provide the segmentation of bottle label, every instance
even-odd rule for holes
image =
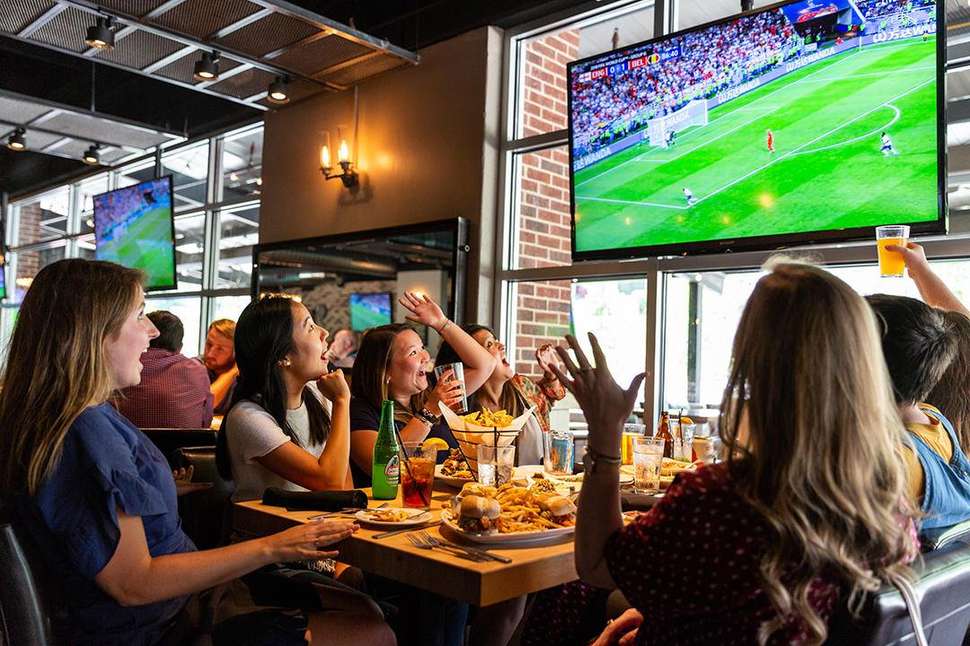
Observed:
[[[384,474],[389,485],[397,485],[399,481],[400,470],[399,455],[392,455],[388,461],[384,468]]]

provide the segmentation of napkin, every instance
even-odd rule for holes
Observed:
[[[301,511],[305,510],[322,511],[338,511],[345,508],[358,508],[363,509],[367,507],[368,499],[365,493],[361,490],[302,492],[285,490],[277,487],[268,487],[265,491],[261,502],[267,505],[284,507],[289,511]]]

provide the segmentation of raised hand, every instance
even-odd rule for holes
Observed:
[[[928,265],[924,248],[919,244],[912,242],[907,242],[905,246],[895,245],[887,245],[886,250],[892,252],[896,252],[902,255],[905,264],[911,275],[922,269]]]
[[[405,316],[408,320],[428,326],[440,331],[442,327],[447,321],[447,319],[439,306],[431,298],[426,295],[419,296],[412,292],[407,292],[399,299],[399,303],[409,311],[411,312],[413,316]]]
[[[342,398],[349,399],[350,395],[350,388],[346,381],[343,371],[338,369],[323,375],[317,380],[317,385],[321,393],[332,402]]]
[[[347,538],[357,531],[358,527],[353,521],[340,519],[321,519],[285,530],[262,539],[273,555],[274,561],[283,562],[314,559],[333,558],[338,555],[338,551],[326,551],[319,548],[337,543]]]
[[[603,352],[594,334],[588,333],[596,365],[592,366],[575,338],[567,334],[566,339],[576,355],[575,363],[564,348],[560,346],[555,349],[566,368],[565,372],[557,366],[552,366],[552,370],[568,390],[573,393],[585,414],[589,429],[589,447],[602,454],[619,456],[623,424],[632,411],[640,384],[646,374],[642,373],[634,377],[629,387],[625,390],[616,383],[610,372]]]
[[[558,362],[556,358],[556,352],[552,344],[544,344],[536,350],[536,359],[539,366],[545,375],[555,376],[555,374],[552,369],[553,365],[558,367]]]

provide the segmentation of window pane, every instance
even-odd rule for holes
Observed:
[[[94,233],[93,196],[109,191],[109,183],[110,177],[108,173],[104,173],[93,178],[81,182],[78,186],[78,198],[80,206],[80,227],[79,231],[82,233]]]
[[[568,152],[565,145],[515,156],[515,187],[513,213],[512,263],[514,268],[526,268],[571,265],[571,224],[568,181]]]
[[[214,299],[212,320],[225,319],[236,321],[243,310],[251,301],[251,298],[248,294],[243,296],[229,296],[219,297]]]
[[[574,23],[564,28],[517,41],[518,63],[516,95],[517,99],[515,131],[514,138],[521,138],[567,128],[566,89],[566,63],[648,39],[653,35],[653,8],[639,4]]]
[[[118,172],[117,187],[121,188],[133,185],[151,179],[155,177],[153,162],[144,162],[134,166],[127,167]]]
[[[587,332],[595,333],[607,358],[612,373],[618,382],[628,384],[633,377],[644,370],[646,341],[646,280],[640,277],[611,280],[573,281],[569,280],[520,282],[512,285],[512,301],[516,307],[511,321],[513,332],[509,341],[509,359],[517,373],[534,377],[542,376],[535,358],[536,349],[546,343],[560,345],[566,333],[573,333],[590,356]],[[582,415],[572,397],[568,395],[558,410],[572,409],[570,416],[574,427],[582,424]],[[553,413],[553,426],[569,424],[564,413]],[[637,401],[642,401],[642,391]]]
[[[165,310],[171,312],[181,320],[184,328],[184,332],[182,353],[188,357],[198,356],[200,352],[200,335],[201,297],[158,297],[150,295],[146,300],[146,312]]]
[[[250,287],[252,268],[252,246],[258,243],[259,221],[259,206],[255,205],[248,208],[219,213],[220,239],[218,264],[215,288]]]
[[[12,212],[17,219],[17,225],[18,234],[10,240],[10,246],[20,246],[30,244],[63,236],[67,233],[67,223],[70,212],[70,188],[65,186],[38,197],[29,199],[16,205]]]
[[[20,251],[9,255],[16,264],[16,277],[13,291],[8,288],[8,299],[12,297],[13,302],[18,303],[22,302],[25,293],[32,283],[33,279],[42,268],[65,257],[66,248],[63,242],[57,246],[40,250]]]
[[[208,173],[209,144],[205,143],[162,156],[162,175],[173,174],[174,204],[176,212],[186,209],[200,208],[205,204]]]
[[[223,142],[222,164],[223,180],[223,194],[216,201],[232,201],[261,195],[261,166],[263,131],[261,127],[255,130],[237,135],[229,135]]]
[[[205,218],[203,213],[175,217],[176,266],[178,285],[177,291],[181,292],[190,291],[198,291],[202,289],[202,280]]]
[[[19,307],[5,307],[0,310],[0,362],[5,363],[9,344],[19,312]]]
[[[745,304],[761,274],[755,271],[672,274],[666,275],[663,404],[668,409],[718,407],[727,380],[733,337]],[[913,281],[879,277],[877,265],[858,265],[849,267],[830,267],[826,268],[863,295],[882,293],[920,298]],[[970,302],[970,260],[933,261],[934,269],[963,302]]]

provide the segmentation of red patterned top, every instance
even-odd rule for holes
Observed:
[[[638,636],[639,644],[662,644],[666,646],[714,644],[721,646],[757,644],[760,624],[776,615],[770,601],[761,584],[760,563],[773,534],[764,518],[735,492],[727,467],[722,464],[682,473],[659,504],[610,538],[605,550],[610,574],[630,603],[644,615]],[[812,607],[828,622],[840,594],[836,577],[818,576],[808,592]],[[793,620],[773,636],[770,644],[797,644],[805,640],[804,627]]]
[[[139,359],[143,365],[140,384],[122,391],[122,398],[115,403],[118,410],[138,428],[208,428],[213,418],[213,396],[209,389],[209,378],[205,367],[195,360],[161,348],[150,348]]]

